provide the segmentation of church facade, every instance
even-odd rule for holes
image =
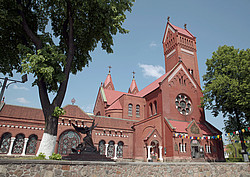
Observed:
[[[76,105],[68,105],[64,107],[66,114],[59,117],[57,143],[55,148],[55,152],[65,156],[70,153],[72,147],[76,147],[82,140],[83,136],[74,130],[70,123],[76,124],[79,126],[90,126],[93,120],[98,124],[92,133],[93,142],[101,154],[114,159],[134,159],[144,161],[163,161],[200,159],[222,161],[224,160],[223,143],[221,139],[221,132],[212,125],[206,121],[204,111],[200,106],[200,99],[202,95],[200,84],[197,58],[196,51],[196,38],[186,29],[179,28],[168,21],[163,38],[163,43],[166,73],[140,91],[134,77],[127,93],[115,90],[110,71],[108,74],[105,81],[99,88],[93,112],[93,114],[88,114],[83,111]],[[6,155],[35,155],[38,149],[42,137],[44,125],[44,121],[42,110],[38,109],[9,105],[1,103],[0,112],[0,134],[1,138],[0,147],[0,153]]]

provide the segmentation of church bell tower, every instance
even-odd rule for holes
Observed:
[[[165,61],[165,68],[166,72],[169,72],[181,59],[183,63],[184,63],[190,73],[195,79],[200,86],[200,81],[199,74],[197,57],[196,50],[196,37],[195,37],[187,30],[187,26],[185,23],[184,28],[184,29],[171,24],[169,20],[170,19],[168,16],[168,21],[166,27],[163,40],[164,55]]]

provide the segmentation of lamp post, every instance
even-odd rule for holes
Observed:
[[[4,80],[3,85],[1,81],[0,82],[1,86],[0,84],[0,87],[2,87],[0,95],[0,102],[2,101],[3,95],[6,87],[7,89],[9,85],[15,83],[24,83],[28,80],[27,78],[27,74],[23,75],[21,79],[23,80],[20,81],[7,78],[9,77],[1,78],[0,79]],[[12,81],[8,84],[7,85],[7,81]]]

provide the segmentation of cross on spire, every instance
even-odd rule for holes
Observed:
[[[133,72],[133,80],[135,77],[135,72],[133,70],[132,74]]]
[[[73,104],[77,101],[73,98],[71,101],[72,105],[75,105]]]
[[[187,24],[184,24],[184,29],[187,29]]]
[[[170,19],[170,16],[168,16],[167,19],[168,23]]]
[[[113,67],[110,66],[108,66],[109,70],[109,75],[111,71],[111,69]]]

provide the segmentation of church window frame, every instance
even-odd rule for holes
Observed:
[[[151,102],[149,105],[149,115],[152,116],[153,114],[153,106]]]
[[[134,104],[130,103],[128,105],[128,116],[130,116],[131,117],[133,113],[133,105]]]
[[[118,142],[117,151],[117,158],[123,158],[123,152],[124,146],[124,142],[120,141]]]
[[[115,143],[112,139],[110,142],[109,140],[107,151],[107,157],[113,158],[115,153]]]
[[[4,133],[1,137],[0,148],[0,154],[7,154],[9,150],[11,141],[12,134],[8,132]]]
[[[65,131],[60,135],[58,145],[58,153],[61,155],[66,155],[71,153],[72,152],[71,150],[72,148],[76,148],[80,142],[80,138],[79,134],[75,131],[71,130],[67,130]]]
[[[100,155],[105,155],[105,148],[106,148],[105,144],[106,144],[105,140],[101,140],[100,142],[99,140],[98,149],[100,153]]]
[[[12,154],[21,154],[23,150],[24,146],[24,141],[25,135],[21,133],[17,134],[13,145]]]
[[[192,103],[190,98],[186,95],[181,93],[182,94],[178,94],[175,100],[176,109],[177,109],[180,114],[185,115],[190,115],[192,112]]]
[[[157,101],[155,99],[154,104],[154,109],[155,107],[154,111],[155,110],[154,114],[155,116],[158,112],[157,105]]]
[[[137,104],[136,107],[136,117],[140,117],[140,105]]]
[[[35,155],[36,151],[37,142],[38,138],[38,136],[34,134],[33,134],[29,136],[29,140],[28,140],[25,152],[25,154],[30,155]]]

